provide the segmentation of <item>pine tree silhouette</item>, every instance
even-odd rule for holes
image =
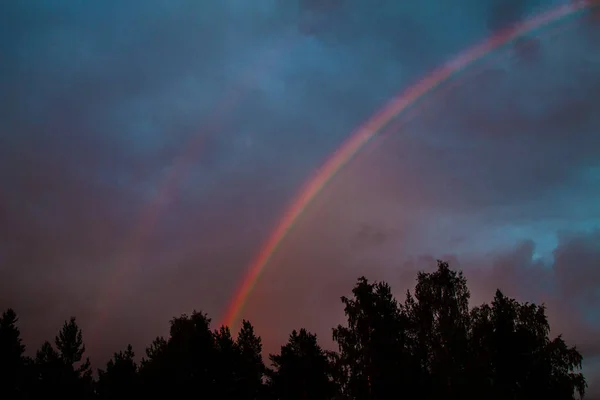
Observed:
[[[244,321],[235,339],[227,326],[212,331],[208,315],[197,312],[171,319],[168,338],[157,337],[146,350],[145,355],[138,366],[131,346],[115,354],[93,380],[89,361],[85,356],[83,334],[74,317],[66,321],[52,343],[46,341],[31,360],[25,356],[16,313],[9,308],[0,318],[0,398],[10,400],[49,398],[116,400],[154,398],[179,398],[265,400],[374,400],[399,398],[433,400],[507,400],[570,400],[583,397],[587,386],[581,368],[583,358],[576,348],[567,345],[561,336],[551,338],[545,307],[516,301],[497,291],[492,303],[469,308],[470,295],[466,280],[461,272],[452,270],[447,263],[438,262],[438,268],[430,273],[419,273],[414,291],[408,291],[402,304],[395,299],[390,284],[360,278],[352,290],[352,297],[341,297],[347,322],[333,329],[333,338],[338,346],[338,352],[326,351],[318,344],[317,336],[303,329],[293,331],[279,353],[270,355],[271,368],[266,366],[262,357],[262,342],[249,321]]]

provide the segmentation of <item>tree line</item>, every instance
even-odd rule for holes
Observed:
[[[415,290],[407,292],[403,302],[398,302],[386,282],[371,282],[363,277],[359,278],[350,297],[341,297],[347,321],[331,330],[338,351],[328,351],[321,347],[315,334],[303,329],[293,331],[279,353],[268,355],[268,363],[263,360],[261,339],[250,322],[244,320],[236,338],[225,325],[213,331],[209,316],[199,312],[172,318],[168,337],[157,337],[145,350],[145,354],[138,363],[131,345],[116,354],[94,375],[85,351],[82,332],[74,317],[67,321],[52,342],[45,342],[33,357],[26,356],[18,327],[18,315],[9,308],[0,319],[0,399],[29,399],[50,398],[73,399],[192,398],[209,399],[288,400],[379,399],[474,400],[569,400],[583,397],[587,383],[581,372],[582,355],[559,336],[552,338],[544,306],[518,302],[497,291],[491,303],[469,308],[470,293],[464,275],[440,261],[435,272],[418,272]]]

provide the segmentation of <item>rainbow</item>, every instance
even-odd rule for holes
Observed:
[[[254,81],[277,62],[283,52],[288,51],[292,46],[288,37],[282,35],[274,45],[263,52],[258,53],[242,76],[225,94],[223,98],[213,109],[211,117],[204,126],[200,127],[201,134],[192,138],[188,143],[184,154],[176,159],[170,171],[158,187],[158,192],[149,203],[142,208],[137,222],[123,244],[121,254],[117,254],[112,272],[108,274],[105,282],[100,283],[104,290],[100,290],[96,303],[96,308],[95,318],[87,329],[88,335],[93,341],[100,331],[118,302],[126,292],[130,281],[138,272],[144,258],[144,250],[162,216],[165,206],[175,195],[181,182],[184,181],[191,168],[193,162],[203,150],[206,137],[218,133],[226,122],[226,116],[239,105],[246,95],[252,90]]]
[[[319,170],[303,186],[260,250],[257,256],[249,266],[224,315],[221,324],[234,328],[234,324],[238,321],[248,298],[266,267],[298,220],[313,200],[342,168],[352,160],[360,150],[397,116],[413,105],[422,97],[467,67],[496,49],[509,43],[520,36],[591,7],[600,4],[599,0],[581,0],[565,4],[534,16],[507,30],[498,33],[483,42],[468,49],[395,97],[386,105],[350,135],[348,139],[333,153]]]

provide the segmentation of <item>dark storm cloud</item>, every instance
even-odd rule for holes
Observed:
[[[70,314],[78,315],[91,341],[87,346],[96,361],[132,340],[138,352],[157,334],[166,332],[168,317],[199,307],[218,319],[243,272],[301,184],[350,132],[394,95],[458,51],[490,34],[491,2],[469,1],[458,3],[382,1],[375,8],[368,1],[348,0],[319,3],[297,1],[189,1],[101,2],[7,2],[0,4],[0,106],[0,306],[11,305],[21,314],[26,342],[33,347],[54,333]],[[341,315],[339,296],[348,293],[357,275],[389,280],[399,291],[413,282],[415,270],[432,266],[434,257],[458,260],[469,272],[478,298],[485,298],[500,281],[518,297],[547,300],[554,321],[590,354],[596,354],[588,340],[595,327],[590,319],[593,291],[596,235],[556,239],[559,229],[591,230],[600,220],[597,162],[600,148],[595,109],[599,80],[592,26],[540,40],[535,52],[506,57],[467,79],[453,91],[428,97],[434,101],[412,122],[378,142],[338,175],[315,201],[272,260],[246,310],[272,351],[293,327],[306,326],[328,337],[328,330]],[[534,2],[506,17],[504,23],[544,5]],[[524,286],[536,274],[553,289],[547,294],[540,285]],[[514,247],[523,240],[533,240],[535,247]],[[493,250],[497,254],[474,263]],[[542,266],[537,253],[547,256]]]

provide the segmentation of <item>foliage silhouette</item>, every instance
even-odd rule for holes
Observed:
[[[27,357],[21,340],[17,314],[9,308],[0,316],[0,398],[9,400],[54,397],[65,399],[123,399],[161,397],[174,398],[185,397],[254,400],[327,400],[413,398],[432,400],[460,399],[523,400],[569,400],[584,397],[587,382],[581,372],[582,357],[576,348],[568,346],[561,336],[550,338],[550,327],[544,306],[518,302],[497,291],[491,303],[469,308],[470,295],[465,277],[442,262],[438,262],[437,270],[429,273],[418,273],[414,291],[408,291],[401,304],[394,297],[391,287],[386,282],[371,282],[363,277],[359,278],[350,297],[341,297],[347,322],[333,329],[333,339],[338,348],[337,352],[324,350],[313,334],[304,329],[294,330],[280,352],[269,356],[272,367],[266,367],[262,357],[262,342],[250,322],[244,321],[235,339],[227,326],[212,331],[210,317],[198,311],[172,319],[168,338],[157,337],[145,351],[145,355],[138,365],[132,346],[114,354],[93,380],[89,359],[85,358],[83,334],[74,317],[65,322],[52,344],[46,341],[32,358]]]
[[[263,361],[262,354],[262,342],[260,337],[255,334],[253,325],[248,321],[244,320],[236,341],[236,355],[238,358],[235,364],[239,369],[236,383],[237,393],[237,398],[242,399],[260,399],[267,398],[267,393],[263,384],[263,377],[267,374],[267,369]]]
[[[269,373],[269,383],[273,397],[279,399],[299,400],[304,399],[324,400],[334,398],[337,392],[335,383],[333,379],[333,367],[327,354],[318,344],[316,336],[302,328],[299,332],[294,330],[289,337],[288,343],[281,347],[280,354],[271,355],[270,359],[274,367]]]
[[[393,297],[389,285],[382,283],[371,283],[362,276],[353,290],[353,299],[342,296],[348,327],[339,326],[333,330],[333,339],[338,343],[341,364],[346,376],[342,391],[351,398],[372,399],[384,398],[389,393],[403,393],[411,390],[418,378],[419,367],[414,359],[405,354],[408,343],[405,334],[409,322],[401,312],[396,301]]]
[[[3,396],[16,399],[22,397],[21,391],[25,382],[26,376],[26,358],[24,357],[25,349],[20,336],[20,331],[17,326],[18,319],[17,315],[13,309],[9,309],[4,312],[0,318],[0,386]]]
[[[99,399],[130,399],[135,397],[139,392],[140,387],[139,382],[138,367],[134,359],[135,354],[131,345],[128,345],[127,349],[114,354],[113,358],[108,361],[105,369],[98,369],[98,377],[96,385],[96,392]]]
[[[30,383],[34,399],[42,396],[59,397],[66,399],[84,399],[93,397],[93,389],[92,372],[89,359],[82,359],[85,352],[82,332],[76,323],[76,319],[73,317],[66,321],[54,340],[56,348],[52,346],[50,342],[46,341],[37,352],[33,364],[32,382]]]

